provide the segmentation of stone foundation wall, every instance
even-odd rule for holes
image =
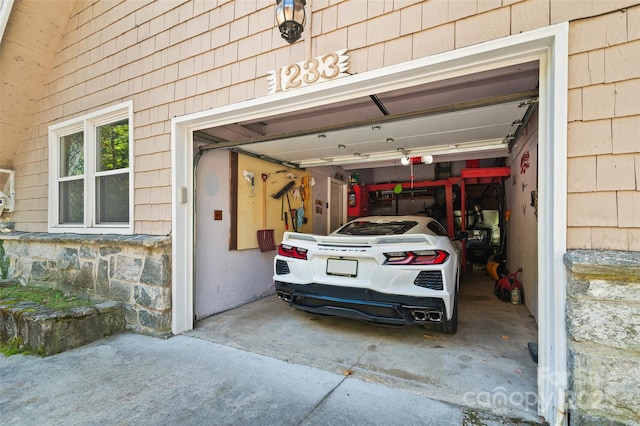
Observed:
[[[127,329],[144,334],[163,335],[171,332],[171,237],[162,236],[136,235],[132,236],[32,233],[15,232],[0,235],[6,254],[10,260],[9,278],[18,279],[22,284],[51,287],[99,303],[110,301],[123,302]]]
[[[627,252],[588,250],[575,250],[567,253],[564,260],[568,270],[567,297],[568,354],[569,364],[569,390],[572,425],[619,425],[636,424],[640,416],[640,329],[640,252]]]

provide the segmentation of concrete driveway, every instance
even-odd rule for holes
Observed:
[[[397,327],[378,326],[355,320],[316,315],[293,309],[274,295],[211,317],[199,322],[194,330],[185,334],[213,342],[297,364],[318,368],[338,374],[349,371],[354,378],[403,390],[419,395],[467,407],[491,411],[498,414],[533,420],[537,417],[537,368],[528,351],[528,342],[537,342],[537,325],[525,306],[501,302],[493,294],[493,281],[482,271],[465,273],[461,283],[458,332],[454,335],[444,335],[417,326]]]
[[[416,327],[396,328],[375,327],[355,321],[313,316],[293,310],[273,296],[211,318],[187,335],[176,336],[166,340],[127,333],[46,358],[18,355],[7,357],[0,355],[0,417],[5,425],[91,425],[95,424],[142,425],[390,425],[519,425],[540,423],[536,415],[525,407],[485,404],[479,392],[499,384],[512,395],[534,388],[535,366],[524,353],[527,339],[505,325],[512,337],[504,339],[504,329],[488,331],[481,345],[465,347],[469,342],[483,340],[475,337],[474,324],[480,321],[469,317],[472,303],[477,297],[468,292],[461,304],[462,320],[459,333],[454,336],[438,335]],[[510,311],[507,316],[485,311],[486,324],[524,321],[528,318],[525,307],[501,303],[496,300],[495,308]],[[462,397],[468,389],[476,393]]]

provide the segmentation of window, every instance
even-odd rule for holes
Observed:
[[[434,221],[429,222],[427,225],[428,228],[437,235],[442,236],[448,236],[448,233],[446,229],[438,222],[434,220]]]
[[[133,209],[132,204],[133,172],[131,167],[133,151],[132,103],[128,102],[50,127],[49,132],[49,150],[50,154],[49,169],[50,182],[49,199],[49,232],[118,233],[133,233]]]
[[[358,235],[364,236],[369,235],[397,235],[405,233],[418,224],[414,221],[382,221],[378,222],[364,221],[356,221],[348,224],[336,231],[337,234]]]

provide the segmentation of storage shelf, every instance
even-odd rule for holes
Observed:
[[[454,237],[453,187],[455,185],[460,186],[461,198],[461,205],[465,206],[465,199],[466,185],[480,185],[497,184],[501,183],[511,175],[511,167],[491,167],[489,168],[471,168],[461,169],[461,176],[429,181],[411,181],[366,185],[365,188],[369,193],[382,192],[393,192],[395,196],[390,198],[386,197],[373,200],[369,200],[370,204],[379,207],[390,207],[395,199],[419,199],[421,196],[403,195],[411,191],[424,191],[430,188],[444,188],[446,197],[447,224],[447,228],[450,238]],[[396,195],[394,190],[399,183],[402,188],[402,192]],[[461,222],[461,228],[463,231],[466,227],[466,216]],[[465,262],[465,250],[463,250],[463,267],[466,267]],[[423,198],[434,198],[431,196],[426,196]]]
[[[402,187],[403,191],[410,190],[417,190],[436,187],[443,187],[453,185],[459,185],[463,179],[465,184],[484,184],[499,183],[510,176],[511,171],[510,167],[493,167],[489,168],[473,168],[461,170],[461,176],[444,179],[429,181],[414,181],[413,183],[409,181],[387,183],[375,184],[371,184],[365,186],[369,192],[382,191],[393,191],[399,183]]]

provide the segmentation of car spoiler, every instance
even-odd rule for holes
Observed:
[[[311,242],[320,245],[334,245],[336,244],[352,246],[397,244],[418,243],[428,243],[432,245],[437,245],[436,237],[425,234],[387,235],[379,236],[364,236],[360,237],[354,236],[346,236],[348,237],[334,235],[324,236],[312,234],[308,234],[286,231],[283,236],[283,242],[289,240],[299,240]]]

